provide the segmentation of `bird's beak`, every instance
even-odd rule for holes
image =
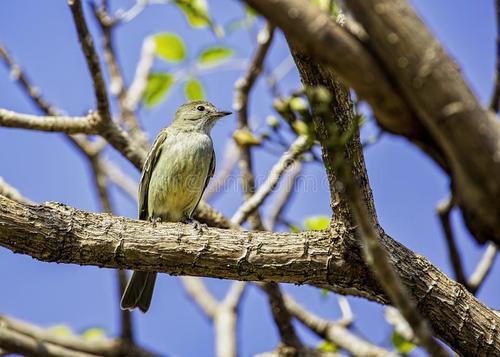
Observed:
[[[214,118],[221,118],[225,116],[227,116],[231,114],[232,114],[232,112],[224,111],[216,111],[218,112],[214,112],[213,115]]]

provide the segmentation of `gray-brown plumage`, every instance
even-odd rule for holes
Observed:
[[[147,156],[143,169],[139,189],[139,219],[167,222],[184,222],[189,221],[215,169],[215,156],[210,135],[211,130],[217,120],[231,113],[219,111],[211,103],[204,101],[193,101],[180,106],[171,125],[160,132]],[[146,312],[149,308],[155,284],[156,272],[147,272],[135,271],[130,280],[121,299],[121,309],[131,309],[138,307],[142,312]]]

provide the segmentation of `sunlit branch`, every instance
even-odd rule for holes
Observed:
[[[256,210],[273,191],[284,172],[305,152],[310,148],[312,144],[311,139],[306,136],[299,136],[292,144],[289,148],[272,168],[269,174],[264,182],[253,195],[246,200],[238,209],[231,219],[234,224],[242,224],[247,219],[250,214]]]

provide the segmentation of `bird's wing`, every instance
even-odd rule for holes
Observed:
[[[139,202],[139,219],[146,220],[149,218],[148,205],[148,197],[149,185],[152,172],[154,169],[162,150],[162,146],[164,142],[168,135],[168,130],[162,130],[155,140],[147,156],[142,172],[139,188],[138,200]]]
[[[200,196],[196,204],[193,209],[192,213],[195,211],[201,199],[206,188],[207,187],[210,180],[213,176],[215,171],[216,163],[216,158],[214,150],[212,148],[212,154],[209,168],[205,182],[204,187],[200,194]]]

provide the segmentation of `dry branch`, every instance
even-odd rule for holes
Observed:
[[[42,356],[40,355],[65,357],[74,356],[80,357],[99,356],[116,356],[127,353],[140,357],[153,356],[151,352],[145,350],[119,340],[103,339],[96,341],[94,340],[90,341],[77,336],[60,336],[53,333],[48,329],[44,329],[19,320],[4,316],[0,316],[0,346],[8,352],[21,353],[27,356]]]
[[[265,181],[254,194],[249,197],[238,209],[231,218],[232,223],[240,225],[245,222],[249,215],[262,205],[264,201],[272,192],[285,171],[298,159],[300,155],[307,151],[312,146],[312,140],[306,136],[299,136],[292,144],[287,152],[285,152],[275,165],[274,165]]]
[[[342,228],[328,232],[279,233],[249,232],[235,230],[207,229],[199,236],[190,225],[178,224],[161,224],[154,228],[151,224],[108,215],[85,212],[55,203],[34,207],[21,205],[0,196],[0,245],[18,253],[27,254],[39,260],[168,273],[174,275],[206,276],[237,280],[249,280],[274,281],[317,285],[340,293],[360,296],[383,303],[388,303],[388,299],[361,258],[359,248],[352,244],[355,240],[354,234]],[[406,287],[411,290],[413,299],[418,303],[419,310],[431,321],[438,336],[453,348],[464,354],[491,355],[500,354],[500,334],[496,326],[500,326],[500,317],[482,304],[459,284],[449,279],[423,257],[413,253],[386,235],[381,233],[380,240],[388,253],[391,261]]]
[[[0,108],[0,126],[15,128],[19,128],[52,132],[63,132],[69,134],[98,134],[97,128],[100,122],[100,118],[97,113],[91,112],[87,116],[83,117],[53,116],[41,116],[19,113]]]
[[[322,338],[331,342],[355,356],[366,357],[381,357],[386,356],[395,357],[396,354],[372,344],[350,332],[347,328],[339,323],[325,320],[306,310],[289,296],[285,296],[285,305],[292,315]]]
[[[455,63],[451,61],[442,48],[405,1],[401,0],[359,0],[346,2],[357,19],[369,33],[369,44],[363,43],[336,24],[316,7],[300,0],[245,0],[284,31],[288,39],[299,49],[326,64],[360,95],[370,103],[381,126],[390,131],[405,136],[414,141],[450,173],[456,192],[460,192],[457,202],[461,208],[469,228],[477,239],[489,239],[500,242],[500,207],[497,203],[500,199],[500,182],[495,178],[500,176],[500,160],[496,160],[500,147],[500,125],[479,103],[465,83]],[[398,63],[403,57],[405,66]]]

